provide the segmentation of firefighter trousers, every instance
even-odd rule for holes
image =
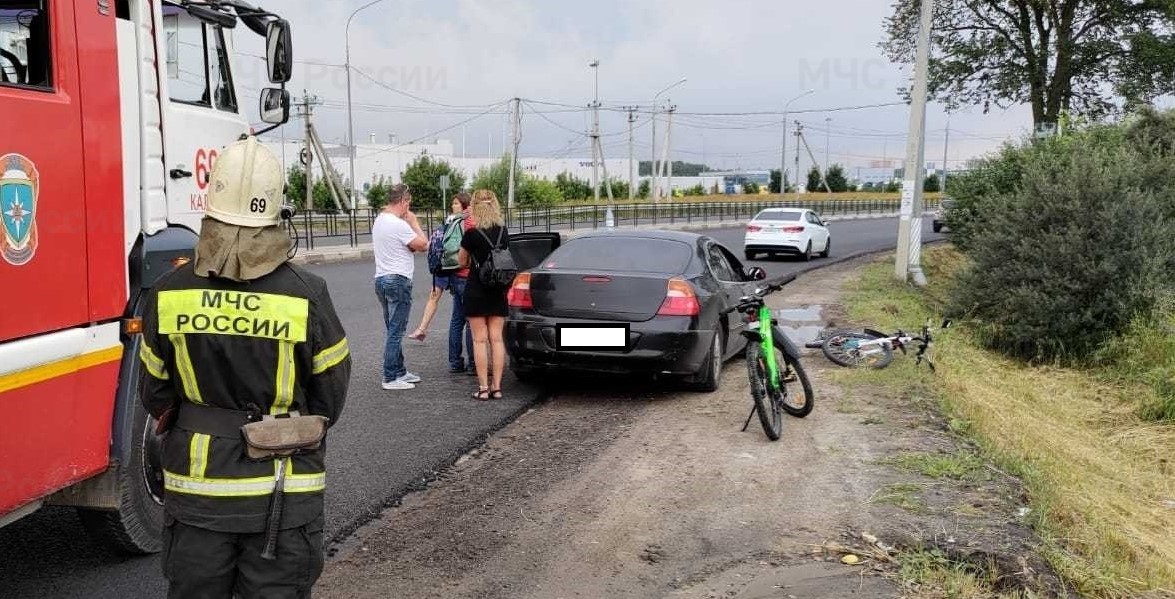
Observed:
[[[276,559],[271,561],[260,558],[265,545],[265,533],[224,533],[187,525],[168,517],[163,539],[162,569],[169,582],[168,599],[307,599],[324,566],[323,539],[324,516],[320,516],[304,526],[282,530],[278,537]]]

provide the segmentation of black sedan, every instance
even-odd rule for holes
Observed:
[[[510,247],[521,270],[508,294],[510,308],[505,335],[512,370],[523,379],[554,370],[609,373],[640,373],[681,377],[690,387],[703,391],[715,391],[722,364],[745,348],[745,338],[739,334],[744,326],[737,313],[723,317],[723,311],[754,290],[755,282],[767,276],[758,266],[747,270],[727,248],[709,236],[673,231],[610,231],[591,232],[562,244],[558,234],[527,234],[511,237]]]

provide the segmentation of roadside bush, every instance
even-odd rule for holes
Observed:
[[[1076,144],[1075,140],[1037,145],[1027,149],[1004,149],[1005,160],[993,163],[988,172],[977,174],[974,184],[986,192],[971,198],[982,207],[983,217],[971,221],[970,235],[963,247],[973,264],[960,275],[951,297],[952,310],[974,318],[980,338],[988,347],[1031,361],[1085,362],[1106,342],[1126,329],[1135,318],[1148,315],[1169,283],[1166,274],[1173,229],[1165,207],[1174,199],[1170,190],[1141,189],[1134,165],[1135,153],[1097,137],[1096,143]]]
[[[517,205],[525,207],[537,207],[550,206],[562,202],[564,198],[556,183],[548,180],[529,177],[522,178],[516,173],[516,182],[515,200]],[[504,205],[508,196],[501,196],[500,200]]]
[[[1153,388],[1153,396],[1141,398],[1139,416],[1145,420],[1175,423],[1175,296],[1165,296],[1153,314],[1137,318],[1122,335],[1111,339],[1098,353],[1097,360],[1111,379],[1129,382],[1142,382]]]

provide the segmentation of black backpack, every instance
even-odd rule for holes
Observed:
[[[478,273],[479,281],[484,287],[492,289],[504,289],[510,286],[518,272],[513,256],[506,247],[499,247],[505,228],[500,226],[496,242],[491,242],[489,238],[481,228],[476,229],[490,245],[491,249],[485,261],[479,264]]]

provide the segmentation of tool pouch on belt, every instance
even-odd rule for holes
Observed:
[[[248,458],[261,460],[294,455],[300,450],[311,450],[319,448],[326,432],[329,419],[323,416],[311,415],[299,415],[296,411],[289,414],[276,416],[265,415],[262,420],[243,425],[241,429],[246,445]]]

